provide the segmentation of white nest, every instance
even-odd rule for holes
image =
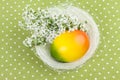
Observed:
[[[95,51],[98,45],[99,41],[99,32],[96,24],[91,16],[86,12],[80,9],[73,6],[69,6],[65,7],[57,7],[49,8],[49,11],[50,9],[52,15],[61,14],[61,13],[72,16],[77,17],[78,20],[82,22],[87,20],[88,23],[85,25],[88,31],[87,30],[90,41],[90,46],[88,50],[84,56],[78,60],[74,62],[68,63],[62,63],[57,61],[53,59],[54,58],[50,56],[49,46],[44,47],[42,46],[36,46],[36,50],[37,54],[43,62],[54,69],[64,69],[62,70],[66,69],[67,70],[76,68],[81,67],[83,63],[84,63],[90,58],[91,58]]]

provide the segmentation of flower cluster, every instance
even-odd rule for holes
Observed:
[[[63,14],[55,15],[51,15],[50,11],[48,10],[50,9],[40,9],[39,7],[37,11],[34,11],[31,7],[30,9],[28,5],[24,10],[23,14],[22,17],[23,15],[23,20],[25,21],[21,22],[23,21],[19,21],[19,24],[23,29],[28,30],[31,32],[32,36],[27,38],[24,40],[24,44],[28,47],[32,47],[36,45],[46,45],[48,43],[52,43],[53,39],[57,36],[66,31],[72,31],[76,29],[80,29],[81,30],[86,31],[84,27],[84,23],[79,22],[79,24],[76,20],[78,19],[74,18],[71,18],[73,17]],[[87,23],[86,20],[85,23]]]

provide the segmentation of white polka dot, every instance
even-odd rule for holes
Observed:
[[[105,76],[102,78],[106,80],[106,76]]]
[[[43,77],[43,74],[40,74],[41,77]]]
[[[79,75],[82,77],[83,77],[83,74]]]

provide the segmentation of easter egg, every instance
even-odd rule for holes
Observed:
[[[90,43],[89,42],[89,38],[87,34],[86,33],[86,32],[79,30],[75,30],[73,31],[69,31],[71,32],[65,31],[67,32],[62,33],[59,35],[54,39],[52,45],[51,43],[50,52],[52,57],[56,60],[62,62],[72,62],[77,60],[83,57],[89,48]]]

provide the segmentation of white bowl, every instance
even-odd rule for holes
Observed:
[[[69,6],[65,7],[57,7],[49,8],[49,11],[50,9],[52,15],[54,15],[62,13],[67,15],[71,15],[77,17],[78,20],[82,22],[87,20],[88,23],[85,25],[88,31],[88,35],[90,40],[90,46],[88,50],[84,56],[78,60],[74,62],[68,63],[62,63],[57,61],[53,59],[54,58],[50,56],[49,45],[45,47],[41,46],[36,46],[36,52],[37,54],[43,62],[54,69],[65,69],[67,70],[77,68],[82,66],[83,64],[84,63],[89,59],[91,58],[93,54],[94,54],[99,42],[99,32],[96,24],[93,19],[88,13],[83,10],[80,9],[73,6]]]

